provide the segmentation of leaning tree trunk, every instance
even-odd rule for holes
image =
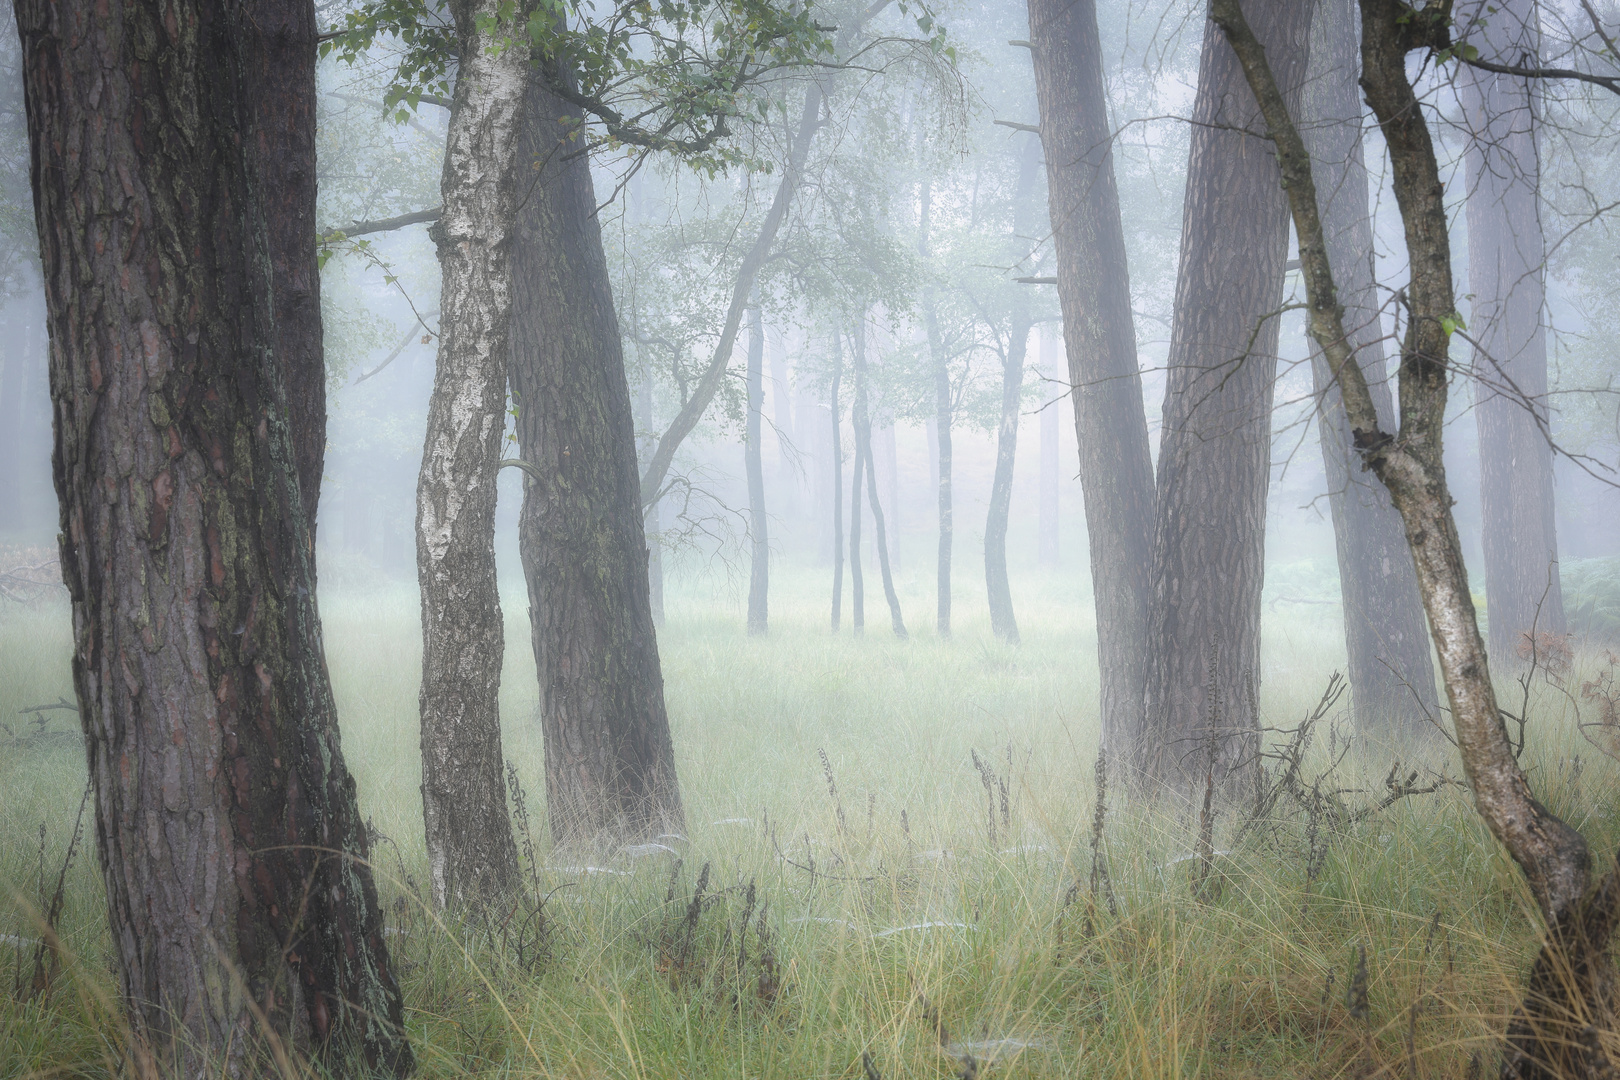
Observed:
[[[1384,486],[1363,468],[1353,440],[1342,396],[1324,353],[1312,343],[1312,371],[1319,432],[1337,553],[1350,682],[1357,728],[1366,733],[1413,733],[1439,717],[1430,647],[1417,582],[1399,516]],[[1379,300],[1368,256],[1374,241],[1361,129],[1363,113],[1358,84],[1359,62],[1354,0],[1318,0],[1311,31],[1310,70],[1301,104],[1302,132],[1323,196],[1322,216],[1330,260],[1351,343],[1382,422],[1395,418],[1386,372]]]
[[[769,545],[761,449],[763,396],[763,326],[761,309],[756,305],[749,313],[749,342],[746,374],[747,408],[745,460],[750,509],[751,567],[746,630],[753,635],[766,634],[768,627]]]
[[[1007,574],[1006,545],[1015,463],[1019,417],[1028,337],[1031,329],[1029,318],[1021,313],[1012,318],[1008,345],[1003,361],[1002,398],[998,431],[996,461],[990,495],[984,539],[985,576],[992,631],[998,637],[1012,644],[1019,643],[1019,633],[1014,613]]]
[[[1309,156],[1237,0],[1215,0],[1214,11],[1240,55],[1276,140],[1281,171],[1298,233],[1309,302],[1311,331],[1338,380],[1356,445],[1401,514],[1449,700],[1458,748],[1478,813],[1521,868],[1549,928],[1522,1003],[1509,1026],[1501,1076],[1540,1080],[1614,1076],[1614,1064],[1602,1043],[1614,1027],[1615,971],[1608,944],[1620,914],[1620,868],[1613,868],[1590,890],[1591,854],[1582,836],[1535,800],[1502,722],[1470,593],[1443,463],[1442,445],[1449,374],[1449,320],[1455,306],[1444,193],[1433,144],[1407,73],[1407,52],[1453,50],[1446,9],[1414,10],[1400,0],[1362,0],[1362,85],[1386,139],[1412,274],[1406,292],[1409,314],[1400,365],[1400,428],[1386,434],[1348,337],[1339,305]]]
[[[455,87],[442,175],[443,215],[432,228],[442,272],[441,334],[417,494],[417,561],[422,604],[423,668],[420,702],[425,831],[434,900],[442,907],[482,903],[515,886],[519,869],[505,799],[498,694],[505,646],[494,553],[495,486],[506,414],[507,358],[511,304],[510,233],[526,171],[518,160],[517,141],[529,51],[521,36],[506,42],[512,28],[494,25],[498,0],[455,0],[452,5],[463,59]]]
[[[842,352],[839,336],[834,333],[834,368],[830,386],[830,404],[832,479],[833,583],[830,623],[834,633],[840,629],[844,560],[842,505],[843,500],[842,481],[843,458],[842,454],[839,393],[842,370]]]
[[[649,596],[646,543],[630,396],[588,159],[571,151],[584,117],[549,91],[546,81],[569,79],[568,71],[554,67],[528,81],[518,159],[529,182],[513,245],[513,386],[519,400],[518,449],[529,466],[519,538],[529,595],[533,643],[541,693],[549,820],[554,841],[569,845],[642,840],[685,829]]]
[[[1029,0],[1029,21],[1061,305],[1079,454],[1079,466],[1096,611],[1103,745],[1114,755],[1141,735],[1155,498],[1154,480],[1137,353],[1126,251],[1111,153],[1113,130],[1106,101],[1094,0]]]
[[[1206,739],[1212,739],[1217,776],[1254,757],[1243,694],[1257,690],[1265,525],[1278,320],[1289,235],[1287,202],[1279,186],[1275,157],[1262,136],[1251,134],[1261,122],[1237,58],[1223,35],[1207,22],[1192,129],[1180,259],[1159,458],[1144,727],[1126,751],[1143,778],[1177,788],[1204,769]],[[1297,108],[1303,81],[1311,4],[1298,0],[1255,0],[1250,6],[1291,107]],[[1220,689],[1209,703],[1212,678]]]
[[[60,554],[74,622],[73,671],[96,802],[95,826],[120,987],[138,1057],[150,1054],[153,1073],[242,1075],[271,1068],[271,1048],[364,1058],[364,1069],[404,1076],[412,1066],[367,857],[367,838],[340,743],[313,595],[315,575],[286,382],[308,357],[285,361],[275,319],[274,237],[290,235],[312,206],[266,203],[260,161],[269,151],[303,156],[291,171],[312,170],[312,143],[290,128],[260,129],[265,117],[305,115],[315,95],[312,68],[297,63],[272,88],[282,102],[255,101],[265,57],[289,37],[312,56],[315,14],[308,4],[259,2],[242,11],[204,2],[114,4],[100,9],[30,0],[18,4],[36,215],[52,339],[53,467],[61,514]],[[161,42],[161,78],[152,77],[151,42]],[[284,271],[312,283],[312,266]]]
[[[938,518],[938,536],[936,578],[937,597],[936,630],[941,637],[947,638],[951,635],[953,522],[952,477],[952,441],[951,426],[954,407],[949,368],[935,310],[932,290],[925,287],[922,305],[924,324],[933,376],[935,432],[938,464],[937,498]],[[923,181],[920,193],[919,255],[928,259],[931,228],[931,183]]]
[[[857,449],[856,470],[859,475],[864,462],[869,502],[874,524],[874,544],[878,559],[882,584],[891,616],[891,626],[896,636],[903,639],[908,636],[893,581],[886,537],[884,517],[881,509],[872,443],[868,398],[868,379],[865,358],[865,329],[863,320],[856,325],[853,354],[856,388],[852,411],[852,421]],[[859,551],[856,545],[852,558],[858,565]],[[858,476],[855,487],[858,504],[859,480]],[[859,516],[857,508],[856,519],[858,524]]]
[[[1499,669],[1510,670],[1547,647],[1541,634],[1562,635],[1567,629],[1558,569],[1552,447],[1548,440],[1547,353],[1541,313],[1545,302],[1545,246],[1540,209],[1538,140],[1539,106],[1534,85],[1522,78],[1470,68],[1458,77],[1470,137],[1466,145],[1468,280],[1473,299],[1469,330],[1475,342],[1475,410],[1480,458],[1482,529],[1490,652]],[[1458,26],[1484,21],[1468,33],[1483,57],[1521,66],[1534,66],[1540,51],[1539,15],[1533,0],[1495,0],[1459,5]]]

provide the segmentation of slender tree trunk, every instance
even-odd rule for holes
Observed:
[[[1237,58],[1221,32],[1206,22],[1191,142],[1180,261],[1158,468],[1158,494],[1145,727],[1130,751],[1143,777],[1177,787],[1203,771],[1205,739],[1216,738],[1217,776],[1252,758],[1254,739],[1244,698],[1258,690],[1260,611],[1276,347],[1289,233],[1288,206],[1279,184],[1275,157],[1261,136],[1248,134],[1262,124]],[[1249,7],[1292,109],[1297,110],[1304,76],[1311,3],[1293,0],[1251,0]]]
[[[515,885],[519,868],[506,805],[498,698],[505,642],[494,555],[496,477],[504,432],[511,296],[510,237],[525,170],[516,151],[529,51],[521,36],[497,50],[512,28],[488,25],[497,14],[497,0],[454,0],[451,5],[463,59],[456,82],[442,175],[443,214],[429,231],[437,245],[442,277],[441,334],[417,494],[417,562],[422,604],[423,671],[420,701],[425,832],[434,901],[444,908],[489,902]]]
[[[520,398],[519,449],[529,465],[520,534],[542,708],[548,810],[553,839],[564,845],[645,840],[685,829],[650,602],[645,533],[629,391],[588,158],[572,152],[583,117],[531,76],[526,90],[518,159],[532,185],[520,209],[513,253],[513,384]]]
[[[657,628],[665,625],[662,547],[660,535],[662,528],[661,499],[655,498],[645,508],[644,523],[647,539],[650,608],[653,621]],[[640,384],[641,427],[646,436],[640,449],[643,454],[651,452],[653,424],[652,381],[649,375]]]
[[[865,398],[865,390],[862,366],[857,362],[854,367],[854,390],[851,423],[854,436],[854,454],[851,481],[849,558],[852,596],[851,612],[853,633],[860,636],[864,631],[864,589],[861,544],[862,521],[861,494],[867,449],[861,437],[860,418]],[[860,354],[856,345],[856,357]]]
[[[858,324],[853,337],[854,348],[853,353],[856,387],[852,416],[857,452],[857,474],[863,461],[867,479],[868,498],[874,524],[874,543],[886,600],[890,611],[892,629],[896,636],[903,639],[908,637],[893,580],[885,532],[885,523],[878,492],[878,484],[873,451],[868,399],[868,376],[865,355],[865,320]],[[859,482],[857,477],[856,489],[858,498]]]
[[[1430,650],[1416,578],[1400,519],[1384,486],[1363,467],[1354,445],[1342,395],[1323,351],[1312,342],[1312,370],[1320,438],[1336,544],[1351,687],[1357,725],[1363,732],[1410,733],[1439,715]],[[1387,380],[1379,303],[1369,257],[1374,241],[1361,133],[1363,112],[1358,84],[1359,60],[1355,0],[1318,0],[1311,28],[1310,69],[1301,101],[1302,133],[1316,173],[1330,260],[1352,345],[1382,423],[1393,422],[1394,409]]]
[[[1059,441],[1058,412],[1054,401],[1040,412],[1038,555],[1039,564],[1049,569],[1057,567],[1059,560]],[[1040,338],[1039,370],[1048,378],[1059,377],[1053,359],[1053,333],[1043,329]]]
[[[769,350],[768,361],[771,375],[773,410],[779,454],[777,473],[779,489],[784,495],[790,491],[796,493],[792,503],[797,517],[803,475],[802,462],[796,445],[797,433],[794,416],[794,397],[786,363],[787,347],[779,332],[774,347]]]
[[[1563,635],[1567,627],[1558,568],[1552,448],[1548,440],[1547,353],[1541,314],[1545,303],[1545,243],[1540,210],[1538,136],[1540,109],[1534,82],[1471,68],[1459,74],[1460,90],[1470,136],[1465,150],[1471,335],[1475,341],[1475,412],[1480,452],[1482,529],[1490,652],[1499,670],[1513,670],[1538,650],[1544,664],[1546,643],[1539,634]],[[1458,27],[1482,20],[1468,32],[1482,57],[1504,63],[1534,67],[1541,45],[1537,4],[1530,0],[1459,4]]]
[[[748,601],[747,627],[750,634],[761,635],[768,631],[769,543],[761,451],[763,396],[763,360],[764,344],[761,308],[754,306],[749,313],[749,340],[746,380],[748,402],[745,459],[750,507],[751,571]]]
[[[984,539],[985,575],[992,629],[997,637],[1016,645],[1020,640],[1007,577],[1006,548],[1016,453],[1019,418],[1027,344],[1031,326],[1029,318],[1021,313],[1013,317],[1003,366],[1002,397],[995,470],[990,495]]]
[[[284,360],[275,314],[277,237],[290,236],[312,207],[265,202],[261,152],[283,140],[286,154],[312,150],[289,131],[260,131],[267,113],[295,114],[315,96],[308,66],[283,74],[280,105],[253,100],[265,50],[286,34],[314,54],[313,11],[305,4],[122,3],[99,9],[27,0],[17,5],[33,166],[33,192],[49,314],[61,559],[74,619],[73,671],[96,802],[95,826],[120,987],[144,1070],[167,1075],[252,1074],[269,1067],[270,1040],[296,1055],[324,1049],[335,1068],[352,1052],[369,1070],[403,1076],[412,1068],[352,779],[345,767],[314,601],[314,563],[286,384],[297,364]],[[150,42],[161,42],[161,78],[151,78]],[[313,282],[313,268],[281,265],[286,274]]]
[[[954,409],[948,361],[946,357],[931,292],[925,289],[923,300],[923,316],[934,380],[934,432],[936,451],[938,525],[936,630],[941,637],[947,638],[951,636],[953,522],[952,517],[952,449],[951,428]],[[920,254],[927,259],[931,227],[931,185],[926,181],[921,185]]]
[[[1141,738],[1155,502],[1154,478],[1137,356],[1127,259],[1112,157],[1113,131],[1104,92],[1101,53],[1094,0],[1029,0],[1029,22],[1052,222],[1068,375],[1071,384],[1098,638],[1103,745],[1111,755],[1124,752],[1124,743]]]
[[[842,506],[843,502],[842,479],[843,462],[842,454],[839,393],[842,370],[842,353],[839,335],[834,333],[834,367],[830,390],[830,403],[832,482],[833,582],[831,614],[831,629],[835,632],[840,629],[844,560]]]
[[[1408,51],[1451,49],[1449,11],[1441,7],[1416,12],[1398,0],[1362,0],[1364,88],[1386,138],[1412,273],[1407,290],[1409,313],[1400,366],[1400,429],[1393,436],[1381,429],[1378,412],[1353,352],[1337,297],[1309,156],[1237,0],[1215,0],[1214,10],[1241,57],[1275,138],[1305,268],[1311,329],[1340,385],[1356,446],[1387,489],[1402,517],[1447,692],[1460,755],[1478,813],[1523,871],[1549,929],[1522,1003],[1510,1024],[1501,1075],[1522,1080],[1613,1076],[1614,1068],[1601,1036],[1613,1029],[1616,974],[1608,944],[1620,915],[1620,869],[1613,868],[1590,890],[1591,853],[1583,837],[1537,802],[1505,731],[1471,597],[1444,470],[1442,444],[1448,391],[1450,334],[1443,323],[1455,310],[1444,191],[1431,137],[1406,72]]]

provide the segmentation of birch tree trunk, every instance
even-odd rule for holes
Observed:
[[[1003,364],[1002,395],[995,465],[988,507],[984,542],[985,576],[992,631],[999,638],[1015,645],[1020,640],[1007,577],[1006,545],[1016,454],[1020,405],[1028,338],[1032,326],[1026,315],[1018,314],[1013,317]]]
[[[482,903],[515,886],[518,860],[506,808],[498,696],[505,647],[494,553],[496,478],[506,415],[508,333],[511,304],[508,240],[519,195],[518,129],[529,51],[521,24],[481,28],[497,16],[497,0],[452,0],[460,57],[442,174],[443,215],[430,230],[438,249],[442,277],[441,334],[417,494],[417,564],[422,603],[423,679],[420,696],[425,831],[434,900],[443,908]]]
[[[1312,371],[1319,432],[1336,545],[1354,714],[1360,731],[1393,735],[1423,730],[1439,713],[1430,649],[1417,582],[1399,516],[1384,485],[1364,468],[1353,442],[1342,394],[1321,348],[1312,342]],[[1301,101],[1302,133],[1316,173],[1327,249],[1352,346],[1382,423],[1393,422],[1394,408],[1387,379],[1380,311],[1370,257],[1374,242],[1361,130],[1363,111],[1358,85],[1359,61],[1354,0],[1318,0],[1312,25],[1309,74]]]
[[[1157,477],[1157,502],[1144,729],[1128,750],[1142,777],[1177,788],[1204,769],[1206,737],[1215,738],[1217,776],[1254,757],[1244,696],[1258,687],[1260,614],[1276,350],[1289,231],[1288,208],[1271,148],[1254,132],[1262,123],[1240,66],[1222,32],[1206,21],[1192,131],[1180,258]],[[1248,6],[1291,108],[1298,110],[1312,3],[1296,0],[1253,0]],[[1207,690],[1213,677],[1219,688],[1213,703]]]
[[[753,635],[763,635],[768,629],[769,542],[761,449],[763,397],[763,362],[764,344],[761,308],[754,306],[749,313],[749,341],[746,376],[747,406],[745,461],[750,508],[751,568],[746,630]]]
[[[1515,670],[1535,651],[1545,649],[1541,634],[1562,635],[1567,629],[1558,566],[1552,449],[1548,440],[1547,353],[1542,314],[1545,301],[1545,243],[1540,210],[1537,88],[1526,79],[1470,68],[1458,75],[1469,137],[1465,148],[1471,337],[1479,344],[1474,356],[1477,429],[1481,471],[1482,527],[1489,647],[1498,670]],[[1456,19],[1483,57],[1521,66],[1534,66],[1541,49],[1539,18],[1534,0],[1460,4]]]
[[[1112,158],[1113,132],[1104,92],[1101,53],[1094,0],[1028,0],[1029,22],[1058,278],[1068,376],[1071,383],[1098,638],[1103,746],[1112,754],[1123,752],[1123,744],[1141,737],[1155,496],[1154,479],[1137,354],[1128,265]]]
[[[517,160],[526,190],[512,245],[512,384],[520,400],[518,442],[527,470],[519,537],[528,591],[546,757],[548,815],[554,841],[572,847],[651,840],[661,833],[684,831],[684,816],[675,766],[649,591],[648,558],[629,389],[588,159],[574,153],[582,116],[531,76],[525,94]],[[553,79],[569,79],[570,73],[554,66]]]
[[[318,353],[287,360],[276,324],[276,237],[292,236],[313,207],[266,200],[263,149],[276,145],[302,158],[287,168],[312,173],[312,143],[260,125],[269,114],[294,115],[314,101],[313,69],[302,63],[283,75],[280,103],[255,101],[256,79],[283,38],[314,55],[314,12],[307,3],[128,2],[103,7],[28,0],[18,4],[35,207],[50,324],[55,479],[61,514],[61,564],[73,607],[73,675],[96,802],[95,827],[120,990],[137,1047],[154,1074],[251,1076],[270,1068],[271,1040],[296,1056],[322,1050],[335,1069],[353,1054],[367,1071],[403,1076],[412,1068],[352,778],[346,768],[322,650],[311,542],[286,381],[319,362]],[[313,283],[313,266],[283,263],[283,272]],[[152,43],[161,42],[161,77],[150,77]]]

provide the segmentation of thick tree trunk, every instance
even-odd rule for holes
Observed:
[[[1040,565],[1049,569],[1056,568],[1059,562],[1059,415],[1055,400],[1041,410],[1039,425],[1039,497],[1038,520],[1038,560]],[[1054,347],[1051,333],[1043,330],[1040,337],[1039,370],[1047,379],[1062,378],[1053,361]],[[1043,396],[1050,391],[1049,384],[1043,384]]]
[[[1430,647],[1414,570],[1398,514],[1385,487],[1364,467],[1354,445],[1342,395],[1322,349],[1313,342],[1312,369],[1320,438],[1336,544],[1351,687],[1357,727],[1365,733],[1411,733],[1439,716]],[[1330,260],[1355,358],[1364,372],[1381,422],[1393,423],[1394,409],[1387,380],[1379,303],[1368,255],[1374,244],[1363,144],[1355,0],[1317,0],[1311,31],[1310,70],[1301,104],[1302,134],[1315,169]]]
[[[517,160],[529,184],[513,242],[513,384],[520,401],[518,432],[520,454],[535,470],[526,480],[520,534],[542,708],[549,818],[554,841],[575,847],[597,842],[634,842],[685,829],[649,596],[647,553],[630,397],[588,158],[573,153],[580,113],[551,95],[538,77],[529,79]]]
[[[1539,634],[1562,635],[1567,629],[1558,569],[1552,449],[1548,441],[1547,354],[1542,315],[1545,298],[1545,244],[1540,210],[1537,88],[1530,80],[1470,68],[1458,75],[1469,135],[1465,150],[1471,335],[1476,342],[1475,413],[1480,453],[1482,529],[1490,652],[1499,670],[1514,670],[1537,649],[1544,664],[1546,644]],[[1478,18],[1484,25],[1470,28],[1469,40],[1486,60],[1534,67],[1541,43],[1537,5],[1531,0],[1492,0],[1490,6],[1477,2],[1459,5],[1458,26],[1467,27]]]
[[[954,408],[948,361],[945,355],[931,292],[925,291],[923,299],[923,317],[934,380],[934,426],[938,529],[936,580],[937,597],[936,632],[946,639],[951,635],[953,522],[952,509],[952,442],[951,431]],[[931,185],[925,181],[921,186],[920,198],[921,204],[919,250],[924,259],[928,257],[931,226]]]
[[[122,3],[99,9],[26,0],[17,5],[33,163],[32,182],[50,319],[55,480],[61,508],[61,557],[75,622],[73,668],[96,799],[95,825],[121,991],[133,1033],[160,1073],[249,1075],[269,1066],[271,1040],[296,1054],[326,1047],[335,1067],[352,1051],[372,1070],[403,1076],[412,1067],[352,780],[344,763],[313,597],[314,569],[286,385],[294,370],[278,348],[271,255],[310,208],[265,203],[253,96],[265,33],[297,35],[313,54],[313,13],[294,4]],[[315,92],[307,66],[281,88],[307,104]],[[150,77],[152,43],[161,42],[161,77]],[[288,271],[312,282],[312,266]]]
[[[746,630],[753,635],[764,635],[768,629],[769,543],[761,449],[763,397],[763,360],[764,346],[762,314],[758,306],[749,311],[749,341],[746,375],[747,405],[745,460],[750,509],[751,567]]]
[[[1245,696],[1258,686],[1260,613],[1276,349],[1288,237],[1288,212],[1272,149],[1256,131],[1262,124],[1238,60],[1221,32],[1207,22],[1192,129],[1180,259],[1158,465],[1157,504],[1144,727],[1127,752],[1145,779],[1179,787],[1204,768],[1206,739],[1213,739],[1217,776],[1254,757]],[[1292,108],[1297,109],[1304,74],[1311,3],[1298,0],[1252,0],[1249,9]]]
[[[856,444],[858,474],[863,461],[867,480],[868,499],[873,518],[875,551],[878,559],[881,579],[891,618],[891,626],[896,636],[903,639],[908,637],[893,582],[883,514],[880,503],[873,450],[868,398],[868,375],[865,357],[865,329],[863,320],[855,328],[853,357],[856,386],[852,412],[852,423]],[[858,546],[852,540],[853,558],[858,563]],[[859,482],[858,475],[855,486],[858,500]]]
[[[422,604],[423,672],[420,699],[425,835],[435,902],[454,907],[482,903],[511,888],[517,881],[517,859],[505,799],[498,696],[505,648],[494,552],[496,476],[504,431],[511,295],[510,234],[521,191],[517,141],[529,52],[521,38],[498,49],[511,27],[488,27],[497,0],[453,0],[461,56],[442,172],[443,215],[430,231],[437,244],[442,277],[441,335],[417,495],[417,562]]]
[[[1412,273],[1406,293],[1410,309],[1400,366],[1400,429],[1392,436],[1383,430],[1363,373],[1357,365],[1338,301],[1309,156],[1237,0],[1215,0],[1214,9],[1240,56],[1273,132],[1300,244],[1309,300],[1311,330],[1339,383],[1356,444],[1401,513],[1448,696],[1457,743],[1477,811],[1523,871],[1549,929],[1522,1003],[1510,1025],[1501,1074],[1521,1080],[1611,1076],[1615,1073],[1600,1036],[1614,1027],[1615,971],[1608,944],[1620,913],[1620,870],[1613,869],[1589,892],[1591,857],[1583,837],[1536,801],[1502,722],[1472,601],[1444,471],[1442,447],[1449,373],[1449,333],[1444,323],[1455,311],[1444,192],[1430,134],[1407,75],[1407,53],[1416,48],[1451,51],[1450,25],[1446,8],[1414,10],[1398,0],[1362,0],[1362,84],[1386,138]]]
[[[1013,317],[1007,349],[1003,362],[1002,396],[995,467],[988,507],[984,541],[985,575],[992,630],[997,637],[1014,645],[1020,641],[1007,577],[1006,546],[1015,463],[1020,406],[1028,338],[1031,327],[1028,317],[1018,313]]]
[[[1112,159],[1113,131],[1105,96],[1094,0],[1029,0],[1029,21],[1066,349],[1079,453],[1079,465],[1095,602],[1101,689],[1102,741],[1111,754],[1123,753],[1122,742],[1140,737],[1148,643],[1147,633],[1155,499],[1153,471],[1138,364],[1127,259]]]

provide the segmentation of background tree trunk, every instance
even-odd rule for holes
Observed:
[[[1157,505],[1144,728],[1130,751],[1144,777],[1179,786],[1195,768],[1202,774],[1204,735],[1219,736],[1217,774],[1251,758],[1254,735],[1232,735],[1250,726],[1245,692],[1258,688],[1261,600],[1274,374],[1290,220],[1272,148],[1256,131],[1264,127],[1236,56],[1220,31],[1206,21],[1190,149],[1181,248],[1157,477]],[[1312,4],[1298,0],[1252,0],[1248,7],[1289,104],[1297,113]],[[1207,698],[1213,672],[1226,706],[1210,710]]]
[[[520,209],[513,247],[513,385],[520,399],[518,434],[520,454],[536,470],[526,481],[519,540],[527,582],[545,742],[548,812],[554,841],[571,846],[601,840],[634,842],[685,829],[649,596],[647,551],[629,391],[588,158],[572,153],[582,116],[531,76],[526,89],[518,162],[532,184]]]
[[[854,439],[854,453],[851,482],[849,559],[852,595],[851,613],[853,634],[858,635],[864,633],[864,589],[861,544],[862,511],[860,501],[866,459],[870,451],[862,441],[860,417],[865,404],[865,384],[863,366],[859,363],[860,347],[858,343],[853,345],[856,362],[853,367],[854,383],[851,423]],[[858,323],[854,333],[858,336],[862,331]]]
[[[941,637],[947,638],[951,635],[953,522],[952,491],[952,434],[953,400],[948,361],[946,357],[931,294],[925,289],[922,308],[929,353],[934,373],[934,433],[936,448],[938,531],[936,579],[937,598],[936,629]],[[924,180],[920,193],[919,253],[926,259],[929,254],[931,226],[931,184]]]
[[[1484,555],[1489,649],[1499,670],[1521,666],[1531,632],[1563,634],[1567,629],[1558,569],[1552,449],[1547,439],[1547,353],[1542,317],[1545,295],[1545,245],[1540,211],[1537,88],[1531,80],[1469,68],[1458,75],[1469,136],[1465,150],[1471,335],[1478,344],[1473,363],[1479,379],[1474,384],[1481,476],[1481,532]],[[1533,0],[1495,0],[1459,5],[1457,23],[1486,60],[1533,67],[1541,49],[1539,19]]]
[[[1321,348],[1312,341],[1312,372],[1320,438],[1336,545],[1351,686],[1357,727],[1364,732],[1409,732],[1439,716],[1430,646],[1415,574],[1400,518],[1384,485],[1365,469],[1353,443],[1342,394]],[[1374,243],[1363,142],[1355,0],[1317,0],[1311,31],[1309,73],[1301,99],[1301,133],[1313,163],[1330,260],[1347,331],[1382,423],[1393,424],[1394,410],[1386,374],[1382,325],[1370,258]]]
[[[749,312],[749,341],[746,376],[747,406],[745,461],[750,508],[751,568],[747,618],[748,633],[755,635],[765,634],[768,628],[769,542],[761,451],[763,396],[763,363],[764,345],[762,313],[756,305]]]
[[[322,653],[308,525],[275,318],[271,237],[289,235],[311,209],[264,203],[256,120],[277,109],[252,100],[267,36],[290,35],[313,56],[313,13],[307,5],[255,3],[237,20],[212,3],[126,3],[99,9],[26,0],[18,5],[38,227],[52,338],[51,376],[63,573],[72,601],[75,681],[96,801],[95,827],[122,995],[135,1036],[155,1055],[158,1073],[255,1072],[269,1037],[295,1052],[319,1047],[363,1057],[367,1069],[402,1076],[412,1068],[353,783],[345,765]],[[277,85],[284,117],[314,100],[312,72],[304,65]],[[140,117],[158,117],[171,138],[142,145]],[[147,43],[163,41],[163,78],[148,78]],[[307,155],[290,170],[312,170],[311,145],[291,138],[286,152]]]
[[[1138,364],[1127,257],[1112,159],[1113,129],[1106,101],[1094,0],[1028,0],[1029,21],[1067,360],[1072,395],[1098,635],[1103,745],[1112,755],[1140,734],[1148,646],[1147,629],[1155,499],[1153,471]]]
[[[844,560],[842,506],[843,502],[842,477],[843,462],[842,455],[839,393],[842,370],[842,358],[838,335],[834,333],[834,369],[830,389],[831,448],[832,460],[832,517],[834,574],[831,614],[831,629],[835,632],[840,629]]]
[[[865,357],[865,319],[856,324],[853,341],[853,356],[856,381],[856,391],[852,411],[852,421],[857,449],[857,472],[863,461],[867,479],[868,498],[873,519],[875,552],[878,559],[882,584],[891,616],[891,626],[896,636],[905,639],[908,635],[893,582],[883,514],[881,509],[873,450],[868,398],[868,375]],[[858,547],[853,557],[858,561]]]
[[[1045,568],[1055,569],[1059,562],[1059,489],[1060,479],[1059,446],[1059,414],[1056,400],[1040,411],[1038,542],[1038,563]],[[1054,362],[1055,350],[1052,336],[1061,334],[1061,329],[1054,331],[1042,328],[1039,340],[1039,370],[1045,379],[1063,379]],[[1042,382],[1042,397],[1049,397],[1053,391],[1051,384]]]
[[[1020,405],[1027,345],[1031,324],[1026,314],[1018,313],[1012,319],[1007,348],[1003,361],[1002,397],[995,466],[988,507],[984,541],[985,576],[992,631],[998,638],[1013,644],[1020,642],[1007,575],[1006,544],[1016,453]]]
[[[662,529],[661,499],[655,498],[645,507],[644,522],[648,560],[649,595],[651,614],[655,627],[661,627],[665,624],[662,546],[660,534]],[[641,427],[645,434],[637,459],[651,453],[654,437],[652,395],[652,380],[649,376],[643,379],[640,387]]]
[[[492,53],[511,28],[479,29],[478,21],[496,17],[497,0],[456,0],[451,4],[463,57],[454,91],[442,176],[443,214],[430,231],[437,245],[442,277],[441,334],[417,495],[417,562],[422,604],[423,679],[420,697],[425,835],[435,902],[453,907],[484,902],[515,886],[518,870],[505,797],[498,695],[505,648],[494,552],[496,476],[504,431],[511,295],[510,232],[520,193],[517,139],[529,51],[521,38]]]

